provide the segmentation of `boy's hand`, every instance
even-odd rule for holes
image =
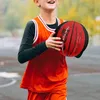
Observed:
[[[63,45],[63,42],[62,42],[60,37],[53,37],[54,33],[52,33],[46,41],[45,43],[46,43],[47,48],[50,48],[60,51]]]

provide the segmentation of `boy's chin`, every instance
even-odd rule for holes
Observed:
[[[53,11],[57,8],[55,7],[51,7],[46,10],[50,11]]]

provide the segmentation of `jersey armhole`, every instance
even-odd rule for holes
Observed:
[[[58,26],[64,22],[65,22],[65,20],[58,18],[57,17],[58,22]]]
[[[33,18],[32,21],[34,23],[35,27],[35,34],[33,40],[33,44],[37,41],[38,37],[38,24],[37,23]]]

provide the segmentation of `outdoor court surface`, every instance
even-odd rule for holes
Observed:
[[[68,58],[67,56],[67,60],[69,68],[69,72],[68,87],[68,100],[100,100],[100,47],[88,47],[88,48],[81,58],[77,59],[78,58]],[[27,91],[19,88],[19,86],[21,78],[26,66],[26,64],[19,64],[16,57],[17,53],[17,49],[13,48],[8,49],[2,48],[4,49],[0,49],[0,100],[26,100],[27,95]]]

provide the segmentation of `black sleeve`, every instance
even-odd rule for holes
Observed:
[[[23,63],[27,61],[32,59],[38,55],[39,55],[45,51],[46,49],[47,51],[47,48],[45,44],[45,42],[43,42],[39,44],[34,47],[32,47],[32,45],[34,41],[33,40],[35,33],[35,25],[33,21],[29,21],[27,24],[25,29],[24,32],[21,43],[18,54],[18,61],[21,63]]]

